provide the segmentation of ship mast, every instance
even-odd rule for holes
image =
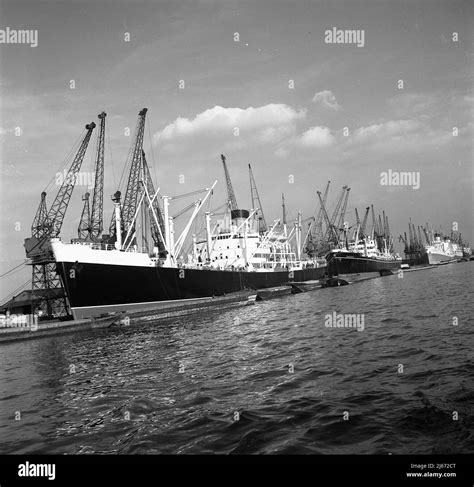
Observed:
[[[287,236],[287,216],[286,212],[285,197],[283,192],[282,195],[282,222],[284,231],[284,235]]]

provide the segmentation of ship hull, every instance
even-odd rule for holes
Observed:
[[[328,276],[337,276],[341,278],[347,278],[351,280],[358,280],[392,274],[398,271],[401,267],[402,260],[391,260],[377,259],[368,257],[364,257],[357,254],[344,253],[338,254],[328,254],[327,265]]]
[[[407,253],[406,254],[406,259],[403,260],[403,263],[407,263],[411,266],[420,265],[425,265],[429,264],[428,254],[424,251],[419,252]]]
[[[133,309],[158,308],[162,302],[189,300],[222,295],[245,290],[254,290],[284,285],[292,281],[308,281],[323,278],[326,267],[310,267],[305,269],[258,272],[231,271],[204,269],[194,269],[167,267],[148,267],[91,263],[57,262],[57,269],[67,294],[72,312],[75,319],[97,316],[109,312],[129,311]]]
[[[443,254],[444,253],[434,252],[429,252],[427,253],[428,257],[428,261],[430,265],[445,264],[452,262],[456,262],[457,260],[456,256]]]

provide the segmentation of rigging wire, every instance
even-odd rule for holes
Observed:
[[[44,189],[45,192],[49,191],[50,188],[58,173],[62,174],[67,165],[78,151],[83,139],[85,135],[86,129],[84,129],[70,150],[60,164],[59,163],[58,170],[53,175]]]
[[[110,130],[106,130],[107,134],[108,144],[110,159],[110,164],[112,169],[112,173],[114,185],[114,189],[115,188],[117,187],[116,182],[115,170],[113,161],[112,152],[112,146],[110,136]],[[104,168],[104,174],[105,172],[105,166]]]
[[[133,145],[135,144],[130,144],[128,151],[126,160],[124,165],[119,183],[118,188],[122,187],[122,184],[124,180],[125,173],[126,173],[128,168],[132,161],[131,162],[133,151]],[[133,141],[135,141],[137,134],[139,121],[137,124],[132,140]]]
[[[22,266],[26,266],[25,262],[21,262],[20,264],[14,267],[8,271],[1,275],[0,274],[0,278],[2,278],[8,275],[17,269]]]
[[[7,295],[1,302],[5,303],[10,300],[18,294],[24,290],[26,290],[27,285],[29,288],[31,285],[31,278],[29,278],[26,282],[21,285],[12,292]]]
[[[149,119],[148,117],[148,125],[147,123],[151,147],[150,146],[151,150],[153,165],[153,171],[155,179],[155,182],[158,182],[155,160],[153,148],[153,140],[151,135],[151,131]]]

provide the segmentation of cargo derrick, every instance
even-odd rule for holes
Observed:
[[[26,239],[24,243],[28,264],[32,266],[32,314],[42,311],[42,317],[50,318],[69,315],[66,296],[56,270],[56,266],[50,245],[50,239],[59,237],[64,219],[75,185],[93,130],[97,126],[93,122],[85,127],[87,131],[83,139],[64,180],[48,212],[46,205],[46,192],[42,192],[40,204],[34,218],[31,229],[32,236]],[[38,303],[34,300],[38,297],[42,298]]]
[[[284,193],[282,193],[282,222],[284,234],[286,237],[287,233],[287,219],[286,206]]]
[[[144,178],[144,184],[150,197],[153,198],[152,207],[157,217],[158,223],[161,230],[161,235],[151,210],[149,208],[149,215],[151,223],[151,229],[152,237],[157,248],[158,248],[159,256],[165,259],[166,255],[165,246],[161,236],[164,235],[165,229],[163,214],[159,202],[158,194],[155,196],[156,191],[151,176],[149,167],[146,160],[145,152],[142,151],[143,170]]]

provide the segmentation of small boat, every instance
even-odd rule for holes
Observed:
[[[319,289],[322,287],[321,281],[319,280],[311,280],[309,281],[295,282],[291,282],[290,284],[292,288],[292,293],[295,294],[306,292],[314,290]]]
[[[349,284],[349,282],[343,279],[333,277],[329,278],[326,278],[321,281],[322,285],[321,287],[325,288],[330,287],[335,287],[347,285]]]
[[[291,294],[292,290],[292,286],[280,286],[276,287],[268,288],[257,290],[257,296],[256,300],[259,301],[267,300],[282,296]]]

